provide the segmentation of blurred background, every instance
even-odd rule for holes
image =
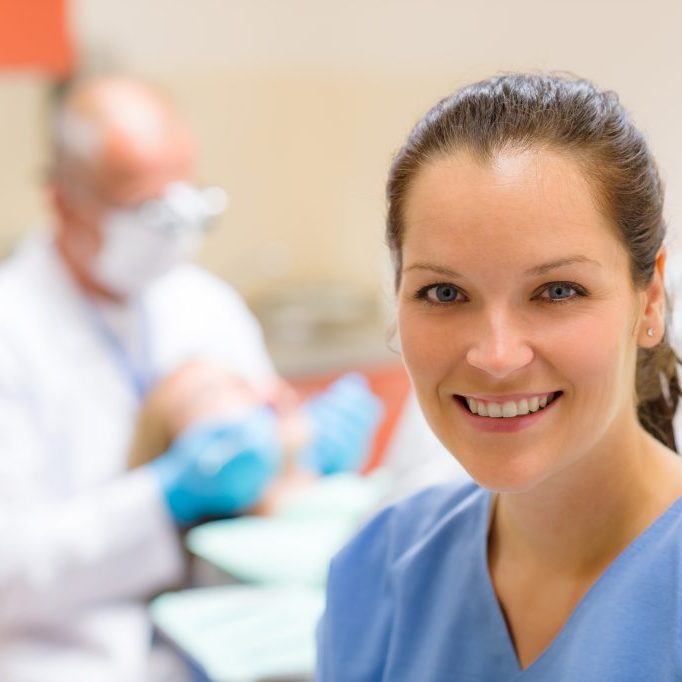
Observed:
[[[0,253],[7,254],[22,234],[46,220],[42,182],[45,159],[44,117],[53,76],[73,70],[130,72],[164,88],[188,119],[199,140],[199,181],[225,187],[232,201],[201,255],[202,263],[237,287],[262,320],[274,359],[285,373],[295,374],[390,358],[384,333],[391,320],[391,290],[388,261],[383,244],[384,182],[391,157],[414,122],[435,100],[465,82],[501,71],[524,69],[568,70],[617,91],[650,139],[668,188],[667,211],[673,256],[682,208],[682,78],[679,71],[682,6],[673,0],[551,3],[540,1],[467,3],[438,0],[350,0],[338,4],[307,0],[195,0],[191,3],[162,0],[25,0],[0,0],[0,43],[0,145],[3,161],[0,165]],[[31,26],[21,25],[22,17],[30,6],[35,6]]]

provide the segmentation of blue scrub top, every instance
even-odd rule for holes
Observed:
[[[489,577],[486,546],[491,494],[472,483],[434,487],[380,513],[334,559],[330,570],[326,610],[318,629],[317,682],[626,682],[665,682],[682,679],[682,560],[682,497],[678,500],[620,554],[579,603],[553,642],[527,669],[521,669]]]

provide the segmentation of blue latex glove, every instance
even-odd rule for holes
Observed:
[[[303,408],[310,418],[313,426],[313,437],[311,443],[301,452],[301,465],[320,474],[327,474],[358,469],[367,454],[368,447],[383,414],[382,402],[370,391],[366,380],[361,374],[346,374],[335,382],[323,393],[304,403]]]
[[[188,525],[207,515],[229,515],[242,511],[257,502],[278,471],[281,459],[281,447],[278,439],[275,414],[269,408],[261,408],[252,411],[239,420],[192,428],[175,441],[169,451],[147,465],[157,474],[168,508],[178,524]]]

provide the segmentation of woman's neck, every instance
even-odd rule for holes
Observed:
[[[569,573],[578,576],[598,574],[635,538],[682,494],[682,461],[650,436],[636,422],[626,429],[620,427],[612,430],[616,435],[600,445],[598,451],[586,456],[529,491],[518,493],[500,493],[496,499],[490,532],[491,553],[501,562],[512,561],[554,572]]]

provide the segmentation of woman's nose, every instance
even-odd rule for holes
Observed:
[[[497,312],[490,315],[485,324],[481,326],[476,338],[467,352],[466,357],[469,364],[497,379],[502,379],[516,371],[525,367],[531,363],[534,357],[534,352],[518,323],[507,313]]]

